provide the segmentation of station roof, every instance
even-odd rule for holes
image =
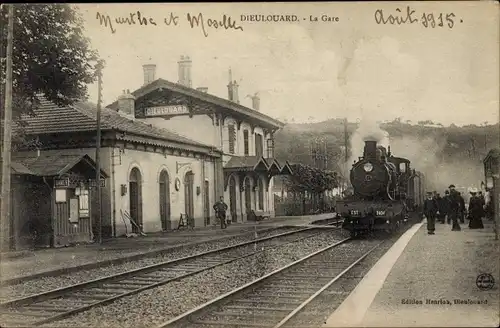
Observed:
[[[97,110],[94,104],[86,102],[80,102],[73,105],[63,106],[59,106],[49,101],[44,98],[40,98],[40,106],[34,110],[35,116],[24,115],[23,120],[28,124],[23,128],[23,132],[29,135],[41,134],[81,132],[88,131],[95,131],[97,123]],[[101,108],[101,127],[102,131],[118,131],[148,138],[151,144],[158,144],[155,140],[169,142],[168,146],[179,149],[186,149],[187,145],[195,147],[195,150],[211,154],[214,149],[212,146],[197,142],[168,130],[155,127],[149,124],[136,120],[132,120],[121,115],[117,112],[108,108]]]
[[[158,79],[148,84],[143,86],[132,93],[132,95],[138,99],[158,90],[168,90],[179,95],[186,96],[194,100],[196,103],[195,105],[210,111],[214,109],[214,106],[225,109],[230,112],[235,116],[251,120],[258,121],[260,125],[267,128],[276,129],[282,128],[285,124],[271,117],[260,112],[242,105],[226,99],[222,98],[176,83],[171,82],[164,79]],[[106,107],[118,110],[118,101],[116,101]]]
[[[95,172],[96,170],[96,163],[88,154],[72,155],[67,155],[62,151],[49,154],[43,154],[39,156],[30,156],[27,154],[17,156],[12,159],[12,173],[22,175],[29,175],[50,177],[55,176],[59,176],[68,172],[81,163],[85,168],[89,168]],[[105,171],[101,169],[101,178],[108,178],[108,175]]]

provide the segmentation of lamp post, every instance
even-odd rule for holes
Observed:
[[[7,41],[5,89],[4,121],[2,157],[2,173],[0,223],[1,221],[0,244],[0,252],[6,252],[10,247],[10,234],[11,206],[11,164],[12,118],[12,112],[13,60],[13,43],[14,13],[13,6],[11,3],[8,7],[8,24]]]
[[[96,135],[96,156],[95,154],[96,162],[96,184],[97,200],[96,215],[98,223],[97,225],[98,229],[98,243],[101,244],[102,242],[102,226],[101,203],[102,199],[101,194],[101,186],[100,181],[101,177],[100,160],[101,138],[101,118],[102,84],[102,70],[104,65],[103,61],[99,61],[96,67],[96,72],[98,80],[98,98],[97,102]]]

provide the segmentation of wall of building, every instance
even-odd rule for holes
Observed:
[[[163,128],[187,137],[195,141],[220,148],[222,139],[223,152],[229,154],[229,134],[228,125],[233,124],[236,130],[235,151],[235,156],[244,156],[244,130],[248,130],[249,136],[249,156],[255,156],[255,133],[259,134],[263,136],[263,153],[265,158],[267,155],[267,139],[271,139],[269,135],[265,136],[262,127],[255,127],[253,135],[250,124],[246,122],[241,123],[239,131],[237,128],[237,122],[231,117],[226,117],[223,126],[214,124],[211,118],[206,115],[196,115],[192,117],[186,116],[176,116],[166,120],[162,118],[152,118],[140,119],[140,121],[153,125],[159,128]]]
[[[183,116],[176,116],[169,119],[157,118],[153,118],[137,119],[140,121],[150,124],[159,128],[163,128],[187,137],[191,140],[216,147],[220,147],[220,133],[218,133],[218,126],[215,125],[210,117],[206,115],[196,115],[190,118],[189,116],[185,115]]]
[[[215,201],[214,170],[214,162],[204,161],[196,158],[176,156],[131,149],[125,149],[121,155],[119,149],[115,149],[115,153],[119,154],[117,163],[114,170],[114,186],[116,190],[116,202],[115,207],[117,215],[116,222],[116,235],[118,236],[131,231],[132,227],[129,221],[121,219],[120,211],[130,212],[129,177],[133,168],[137,168],[141,176],[143,229],[147,232],[162,231],[160,214],[159,179],[161,171],[166,169],[169,179],[170,209],[172,226],[176,229],[181,213],[185,213],[184,179],[187,172],[191,170],[194,176],[193,198],[195,222],[196,227],[205,226],[204,213],[204,180],[208,181],[210,185],[209,205],[211,221],[215,216],[212,206]],[[177,177],[180,181],[180,187],[178,192],[175,188],[175,181]],[[125,195],[121,195],[121,185],[126,185],[127,191]],[[184,164],[177,173],[177,162]],[[195,191],[200,186],[200,195]],[[204,166],[204,177],[202,176]]]

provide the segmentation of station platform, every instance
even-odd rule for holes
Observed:
[[[251,221],[230,224],[224,231],[218,226],[212,225],[191,230],[185,229],[159,233],[149,233],[145,236],[140,236],[133,238],[126,238],[122,237],[105,240],[102,244],[85,244],[69,247],[40,249],[32,251],[24,251],[22,256],[3,258],[0,262],[0,282],[15,279],[21,279],[28,276],[42,275],[51,272],[62,271],[100,263],[104,265],[108,262],[120,259],[125,259],[162,251],[181,246],[187,246],[208,241],[231,237],[247,232],[252,232],[256,228],[263,229],[289,225],[304,225],[314,221],[332,217],[331,212],[317,215],[285,217],[276,217],[257,222]]]
[[[466,224],[461,224],[462,231],[451,231],[451,225],[443,224],[436,224],[435,235],[428,235],[425,221],[410,228],[390,249],[364,277],[353,291],[328,319],[323,327],[499,327],[500,299],[499,287],[500,279],[499,249],[500,241],[494,239],[493,222],[483,220],[484,229],[470,230]],[[485,281],[478,284],[484,288],[479,289],[476,279],[482,274],[491,274],[494,279],[493,287]]]

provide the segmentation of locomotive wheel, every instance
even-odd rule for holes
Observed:
[[[358,233],[355,231],[350,231],[350,237],[353,238],[357,237]]]

